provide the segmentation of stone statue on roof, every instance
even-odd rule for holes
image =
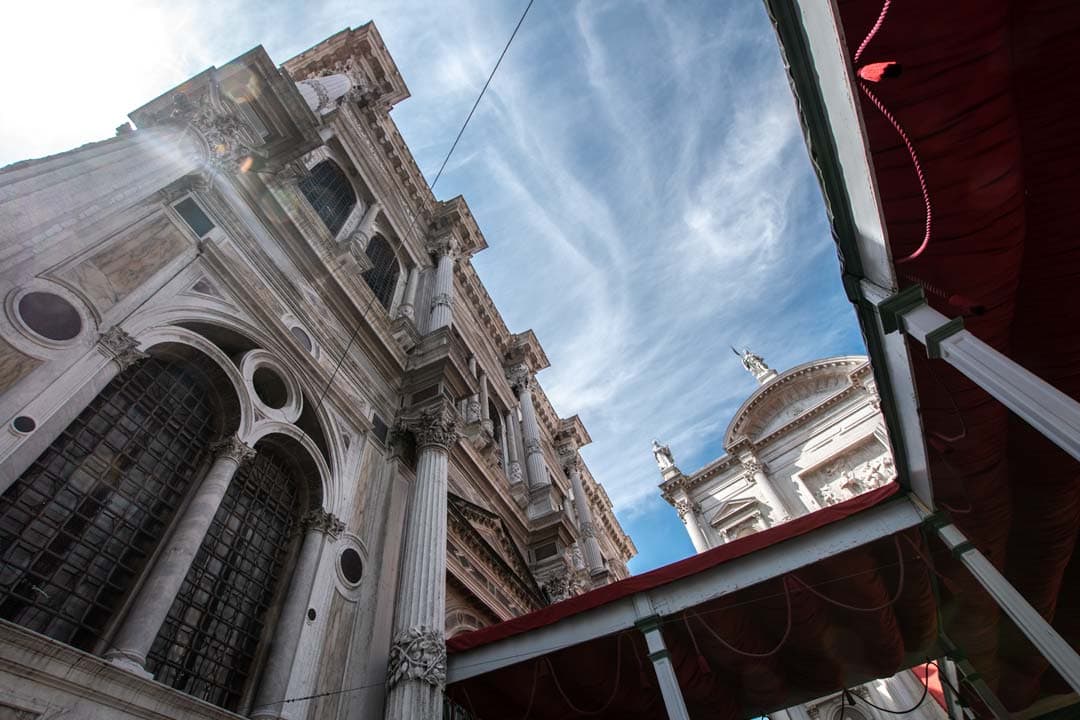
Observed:
[[[753,353],[749,348],[745,348],[741,353],[732,346],[732,351],[740,358],[745,369],[751,373],[761,384],[763,384],[776,377],[777,373],[768,366],[760,355]]]
[[[675,466],[673,455],[668,445],[661,445],[655,438],[652,443],[652,450],[657,463],[661,471],[666,470]]]

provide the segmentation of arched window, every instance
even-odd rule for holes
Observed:
[[[85,650],[93,650],[160,539],[206,461],[214,422],[203,370],[190,362],[149,359],[118,375],[0,498],[0,617]]]
[[[309,174],[300,181],[299,189],[318,214],[331,235],[336,235],[341,229],[357,202],[355,193],[345,174],[337,164],[330,160],[324,160],[310,169]]]
[[[267,449],[259,446],[257,456],[237,471],[147,658],[147,669],[154,674],[156,680],[227,709],[236,709],[251,672],[266,614],[280,585],[291,532],[307,502],[297,497],[299,487],[286,465]]]
[[[374,235],[366,248],[366,253],[373,266],[370,270],[365,271],[362,276],[383,306],[389,310],[393,297],[399,273],[399,266],[396,256],[388,242],[380,235]]]

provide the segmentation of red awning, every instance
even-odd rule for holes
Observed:
[[[923,536],[915,527],[808,565],[794,572],[759,583],[662,619],[662,630],[691,716],[734,720],[793,705],[877,677],[889,676],[936,654],[937,616]],[[633,628],[574,645],[453,684],[447,691],[452,699],[480,719],[525,718],[532,720],[583,717],[640,719],[664,717],[663,703],[642,634]],[[542,628],[631,595],[682,580],[767,547],[778,546],[886,501],[899,490],[893,484],[656,570],[615,583],[519,618],[450,639],[447,650],[453,655]]]
[[[898,61],[902,74],[866,85],[909,137],[921,167],[932,212],[930,240],[919,256],[905,261],[923,243],[926,212],[915,165],[896,128],[864,94],[862,108],[889,237],[902,284],[922,284],[931,305],[949,317],[964,316],[966,329],[1075,399],[1080,399],[1080,88],[1075,71],[1080,5],[1074,0],[907,0],[893,3],[861,56],[860,64]],[[1073,646],[1080,644],[1080,562],[1073,556],[1080,522],[1080,466],[947,364],[928,360],[921,346],[911,351],[929,452],[934,495],[959,527]],[[949,558],[939,568],[953,580],[944,596],[945,631],[964,651],[1010,710],[1021,710],[1043,695],[1069,690],[1034,648],[1006,622],[997,607]],[[851,57],[880,17],[881,2],[840,1],[839,10]]]

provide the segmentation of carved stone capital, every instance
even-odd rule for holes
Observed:
[[[427,242],[427,248],[430,254],[438,258],[445,256],[455,257],[457,253],[457,244],[454,236],[450,233],[446,233],[435,237],[429,238]]]
[[[689,515],[695,512],[696,508],[689,500],[684,498],[676,500],[674,503],[675,508],[679,516],[681,521],[686,522]]]
[[[446,649],[443,631],[424,626],[411,627],[395,636],[390,651],[387,680],[388,689],[405,680],[418,680],[434,686],[441,690],[445,687],[446,675]]]
[[[433,296],[431,304],[431,308],[433,311],[436,307],[441,306],[452,307],[452,299],[450,293],[438,293]]]
[[[117,362],[122,372],[137,363],[149,357],[148,354],[139,349],[138,342],[123,329],[119,326],[113,326],[101,334],[98,341],[99,345],[103,351]]]
[[[754,482],[754,475],[757,473],[764,473],[766,469],[765,465],[756,459],[751,458],[740,461],[749,482]]]
[[[460,418],[455,408],[448,402],[442,402],[437,405],[425,408],[416,416],[402,420],[402,426],[415,436],[418,448],[431,447],[438,447],[448,450],[462,437],[460,425]]]
[[[256,454],[255,450],[243,442],[235,435],[230,436],[216,442],[211,445],[211,451],[219,458],[226,458],[234,460],[239,465],[254,458]]]
[[[526,364],[520,363],[506,368],[505,373],[508,382],[516,394],[525,390],[529,390],[533,381],[532,373]]]
[[[235,103],[221,95],[216,83],[212,83],[207,91],[195,99],[183,93],[174,94],[172,106],[154,118],[158,123],[184,126],[203,143],[205,156],[203,160],[211,167],[230,173],[242,171],[248,159],[260,154],[255,148],[262,143],[253,127],[241,116]]]
[[[519,484],[523,482],[523,471],[520,463],[516,461],[510,462],[509,477],[510,484]]]
[[[580,524],[580,533],[582,538],[594,538],[598,537],[596,525],[591,521],[587,521]]]
[[[333,514],[328,512],[321,508],[317,508],[308,512],[303,519],[301,525],[305,532],[311,530],[315,530],[337,539],[345,529],[344,523]]]

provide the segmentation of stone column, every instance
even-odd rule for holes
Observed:
[[[350,233],[345,241],[348,247],[354,256],[363,255],[366,262],[366,249],[374,234],[375,221],[381,208],[378,202],[372,202],[365,210],[355,229]]]
[[[318,508],[308,513],[301,522],[300,530],[304,536],[292,575],[286,597],[273,634],[271,648],[255,700],[251,718],[280,718],[286,696],[310,598],[323,547],[328,539],[333,540],[345,529],[343,523],[332,514]]]
[[[388,690],[385,715],[386,720],[442,720],[442,695],[445,684],[446,664],[444,631],[445,615],[447,489],[449,454],[460,435],[457,414],[452,405],[445,401],[424,409],[418,415],[404,420],[403,425],[415,435],[418,455],[416,473],[404,536],[404,555],[401,563],[387,681]]]
[[[163,623],[233,477],[241,463],[254,457],[256,452],[233,435],[214,445],[215,459],[171,537],[150,571],[105,657],[117,665],[149,677],[145,669],[146,656]]]
[[[535,518],[556,509],[551,497],[551,485],[543,452],[539,426],[532,399],[531,388],[534,379],[526,366],[520,365],[511,370],[511,383],[517,393],[522,415],[522,427],[526,469],[529,491],[529,515]]]
[[[419,268],[414,265],[409,269],[403,298],[399,308],[398,315],[414,321],[414,307],[418,284],[419,272]]]
[[[579,524],[580,534],[584,542],[584,552],[587,566],[591,576],[599,575],[606,572],[589,501],[585,492],[581,476],[580,458],[576,450],[571,449],[564,462],[565,469],[569,477]]]
[[[783,523],[791,518],[787,508],[772,486],[771,481],[766,475],[764,464],[751,455],[747,455],[740,458],[748,483],[757,485],[764,496],[764,500],[775,514],[774,524]]]
[[[465,416],[466,422],[468,424],[479,422],[481,418],[481,406],[479,393],[474,393],[468,397]],[[470,356],[468,362],[469,371],[473,378],[477,378],[478,370],[478,366],[475,356]]]
[[[682,497],[676,499],[674,504],[681,520],[684,524],[693,545],[698,554],[710,548],[708,542],[699,525],[697,507],[686,497]]]
[[[480,390],[479,394],[480,420],[482,427],[489,433],[493,433],[494,426],[490,416],[489,401],[489,391],[487,375],[483,370],[479,370],[479,380]]]
[[[312,112],[321,115],[326,114],[337,108],[339,99],[346,95],[353,87],[352,81],[346,74],[332,74],[324,76],[309,78],[296,83],[297,88]]]
[[[453,237],[449,235],[445,235],[430,243],[430,249],[437,258],[437,265],[435,283],[431,306],[431,315],[430,330],[434,331],[452,325],[454,249]]]
[[[500,437],[497,439],[500,444],[502,464],[504,472],[509,480],[510,470],[509,447],[507,438],[508,425],[505,421],[501,423],[500,432]],[[506,418],[510,417],[507,414]]]

